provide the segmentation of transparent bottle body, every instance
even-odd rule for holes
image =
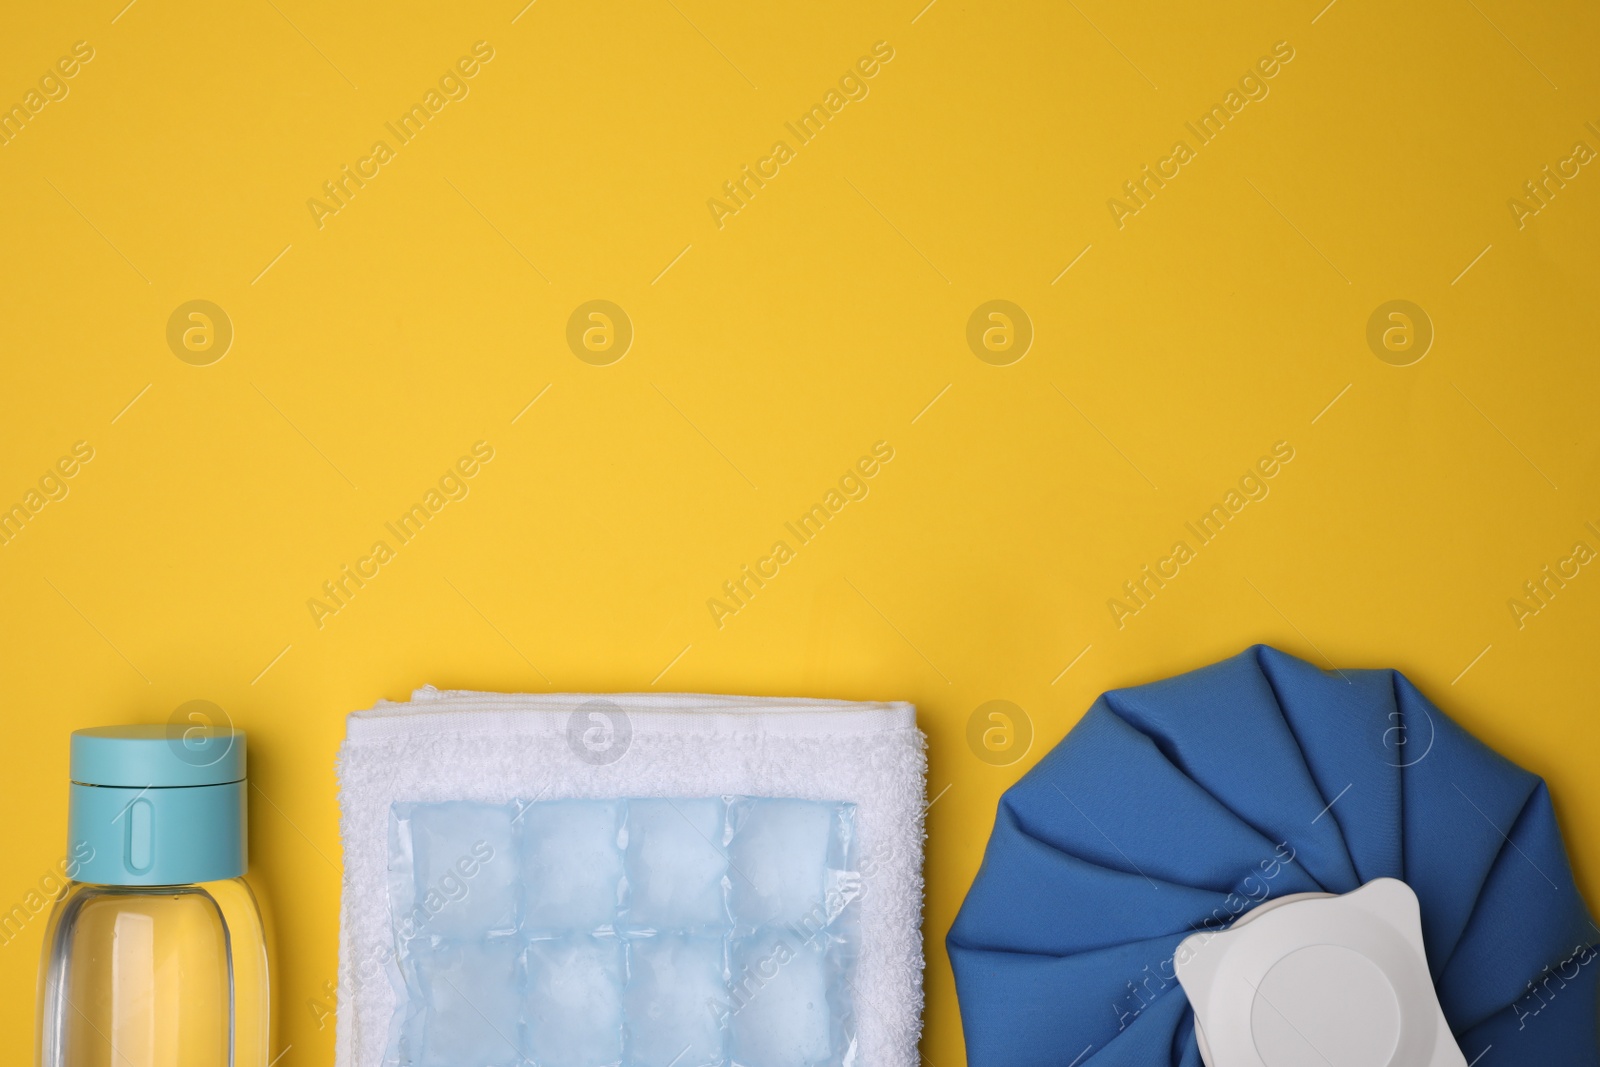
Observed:
[[[267,1067],[269,1022],[267,958],[261,918],[255,899],[244,879],[168,887],[124,887],[71,883],[56,904],[45,939],[39,987],[38,1067]]]

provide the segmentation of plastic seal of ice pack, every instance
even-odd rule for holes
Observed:
[[[1403,881],[1380,877],[1346,894],[1302,893],[1267,903],[1241,917],[1230,929],[1197,933],[1181,942],[1174,960],[1177,977],[1195,1012],[1197,1042],[1206,1067],[1295,1067],[1323,1063],[1349,1067],[1463,1067],[1467,1062],[1451,1033],[1434,988],[1425,955],[1418,897]]]

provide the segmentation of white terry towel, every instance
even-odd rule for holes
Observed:
[[[386,702],[350,715],[338,762],[344,866],[336,1046],[336,1067],[380,1067],[399,998],[390,978],[395,949],[386,887],[390,809],[397,802],[475,801],[500,804],[516,799],[755,796],[855,803],[861,875],[859,955],[854,985],[857,1067],[917,1067],[923,997],[921,923],[926,760],[924,739],[910,704],[678,694],[497,694],[422,688],[406,703]]]

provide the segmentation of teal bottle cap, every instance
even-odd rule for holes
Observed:
[[[123,886],[183,885],[241,876],[247,867],[245,734],[231,727],[193,727],[136,725],[78,730],[71,735],[71,782],[69,800],[69,853],[76,863],[75,881]]]
[[[240,781],[246,777],[246,745],[244,732],[233,727],[164,725],[149,724],[102,727],[74,731],[71,736],[70,763],[71,781],[85,785],[157,788],[212,785]]]

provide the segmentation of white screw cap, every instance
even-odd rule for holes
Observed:
[[[1195,1011],[1198,1042],[1206,1067],[1467,1067],[1442,1013],[1426,962],[1417,895],[1402,881],[1382,877],[1344,895],[1299,894],[1261,905],[1226,930],[1196,934],[1181,942],[1174,960],[1176,974]]]

